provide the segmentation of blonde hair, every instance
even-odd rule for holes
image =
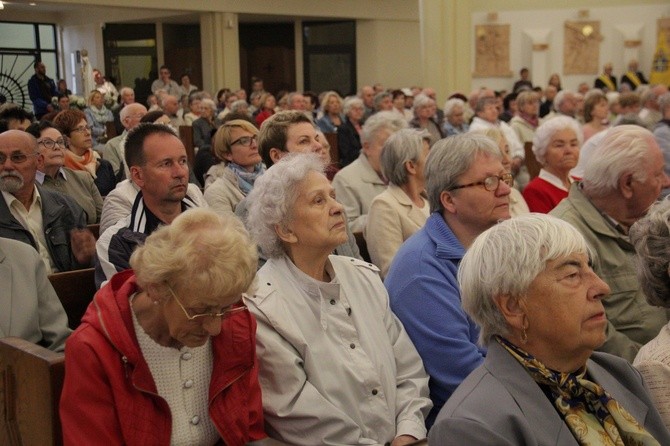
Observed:
[[[214,136],[213,147],[214,155],[220,160],[227,162],[225,155],[230,154],[232,149],[231,144],[231,136],[233,128],[240,128],[257,136],[259,131],[253,124],[248,121],[241,119],[236,119],[227,122],[220,126]]]
[[[258,264],[257,251],[242,223],[234,216],[220,216],[210,210],[202,208],[195,208],[183,212],[169,225],[163,226],[151,234],[146,240],[145,244],[134,251],[130,260],[130,265],[135,271],[138,285],[145,290],[149,285],[168,286],[178,294],[182,291],[206,291],[208,296],[226,297],[240,294],[248,290],[253,282]]]
[[[104,101],[104,96],[100,91],[96,90],[92,90],[88,95],[87,100],[87,105],[90,106],[92,105],[92,101],[93,99],[96,95],[100,95],[103,99]]]

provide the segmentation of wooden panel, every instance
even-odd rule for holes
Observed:
[[[58,409],[64,377],[64,354],[56,353],[20,338],[9,337],[0,339],[0,444],[9,446],[52,445],[62,445],[62,432],[58,413]]]
[[[542,166],[537,160],[532,150],[532,142],[526,142],[524,146],[525,154],[525,164],[529,173],[531,180],[539,175],[540,170]]]
[[[97,291],[94,278],[95,268],[88,268],[86,269],[57,273],[49,275],[49,279],[57,294],[63,306],[68,317],[68,324],[70,328],[75,329],[79,326],[81,319]]]
[[[88,229],[92,232],[96,240],[99,238],[100,232],[100,224],[90,224],[85,227]]]
[[[117,136],[116,126],[114,121],[109,121],[105,123],[106,129],[106,139],[108,140]]]
[[[195,159],[195,154],[193,132],[193,128],[190,126],[184,126],[179,126],[179,136],[184,145],[186,149],[187,156],[189,165],[191,169],[193,168]]]

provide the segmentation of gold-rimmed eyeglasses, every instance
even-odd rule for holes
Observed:
[[[192,314],[186,309],[177,296],[171,288],[172,287],[166,286],[174,298],[177,303],[184,313],[188,320],[192,321],[202,319],[207,317],[210,318],[227,318],[235,314],[240,312],[247,311],[247,307],[243,305],[237,306],[232,305],[224,307],[221,311],[214,313],[200,313]]]
[[[495,176],[495,175],[487,177],[482,181],[474,182],[463,185],[458,185],[453,187],[449,189],[449,191],[476,186],[483,185],[486,190],[492,192],[497,190],[501,181],[508,185],[509,187],[513,186],[514,182],[512,174],[508,173],[499,176]]]

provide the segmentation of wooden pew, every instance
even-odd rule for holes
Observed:
[[[58,409],[64,378],[64,355],[16,337],[0,338],[0,445],[15,446],[25,446],[38,445],[42,446],[63,445],[62,434]]]
[[[74,330],[79,326],[81,319],[97,291],[95,285],[94,276],[95,268],[89,268],[85,269],[56,273],[49,275],[49,279],[57,294],[63,306],[68,317],[68,324],[70,328]]]
[[[114,121],[109,121],[105,123],[107,140],[108,140],[117,136],[118,136],[117,133],[116,126]]]
[[[195,152],[193,132],[193,128],[190,126],[183,125],[179,127],[179,136],[184,145],[186,149],[187,157],[190,168],[192,169],[194,165],[195,157]]]
[[[90,230],[94,236],[96,240],[98,240],[100,233],[100,224],[90,224],[85,227]]]
[[[532,150],[532,142],[526,142],[524,146],[525,154],[525,164],[529,173],[531,180],[539,175],[540,170],[542,166],[537,160]]]

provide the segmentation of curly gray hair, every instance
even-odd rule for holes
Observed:
[[[299,185],[306,177],[309,172],[324,173],[324,165],[317,154],[289,153],[257,179],[252,190],[246,198],[249,204],[246,224],[253,239],[268,258],[279,258],[287,252],[276,231],[276,226],[284,227],[290,222],[292,210],[299,193]]]
[[[656,306],[670,307],[670,196],[654,204],[647,215],[633,224],[630,230],[630,238],[635,247],[637,255],[636,262],[638,279],[649,304]]]

